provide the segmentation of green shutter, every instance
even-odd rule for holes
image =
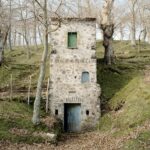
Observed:
[[[68,48],[77,48],[77,33],[75,32],[69,32],[68,35]]]

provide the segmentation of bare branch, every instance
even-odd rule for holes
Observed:
[[[34,0],[40,7],[43,11],[44,9],[44,8],[40,3],[38,0]]]

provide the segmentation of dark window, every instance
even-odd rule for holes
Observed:
[[[86,115],[89,116],[89,110],[86,110]]]
[[[81,82],[84,83],[89,82],[89,72],[82,72]]]
[[[68,48],[77,48],[77,32],[69,32],[68,35]]]
[[[55,109],[55,115],[58,115],[58,109]]]

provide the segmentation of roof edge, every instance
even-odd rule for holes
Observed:
[[[74,17],[64,17],[66,18],[62,17],[64,18],[52,17],[51,20],[54,21],[62,20],[75,21],[96,21],[96,18],[92,17],[86,17],[82,18]]]

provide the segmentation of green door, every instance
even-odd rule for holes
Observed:
[[[68,48],[77,48],[77,32],[69,32],[68,35]]]

